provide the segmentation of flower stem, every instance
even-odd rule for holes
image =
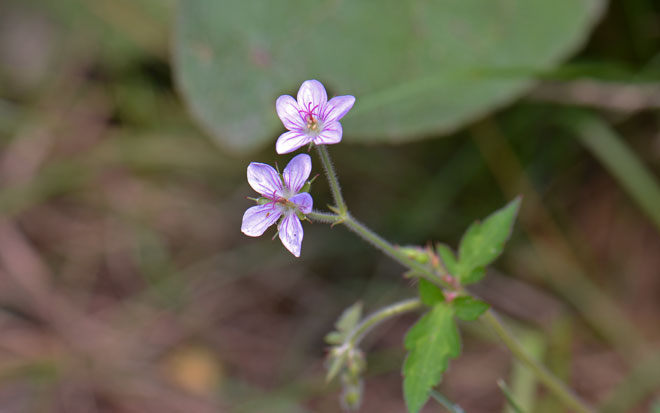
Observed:
[[[327,150],[324,145],[316,145],[320,157],[324,167],[337,209],[336,214],[313,211],[306,216],[316,221],[334,224],[343,223],[353,232],[402,265],[416,274],[441,287],[447,287],[446,283],[433,270],[406,256],[393,245],[358,221],[349,214],[348,209],[342,195],[339,183]],[[500,322],[490,309],[481,318],[484,322],[492,327],[498,336],[515,357],[527,366],[535,375],[562,403],[579,413],[592,413],[594,410],[581,400],[556,377],[541,364],[528,355],[514,337]],[[354,343],[358,343],[370,328],[393,316],[419,308],[422,304],[418,299],[410,299],[384,308],[365,319],[351,332],[350,339]]]
[[[314,145],[318,153],[324,168],[336,206],[340,215],[344,215],[347,211],[347,207],[342,195],[341,190],[335,170],[326,147],[326,145]]]
[[[355,219],[354,217],[347,212],[343,220],[340,222],[347,226],[349,229],[393,259],[411,270],[417,275],[421,276],[429,281],[442,287],[446,287],[446,285],[438,275],[425,266],[414,260],[408,257],[386,240]]]
[[[527,354],[527,353],[514,337],[504,326],[491,309],[481,317],[482,321],[491,327],[506,346],[517,359],[526,365],[547,388],[553,394],[565,405],[576,412],[583,413],[591,413],[595,411],[590,407],[569,389],[555,376],[536,360]]]
[[[341,216],[334,213],[328,213],[314,210],[305,216],[313,221],[331,224],[339,223],[341,220]]]
[[[398,302],[385,307],[367,317],[350,332],[345,341],[345,343],[349,343],[352,347],[357,347],[363,338],[372,328],[389,319],[402,314],[416,310],[422,307],[422,302],[416,298],[412,298]]]

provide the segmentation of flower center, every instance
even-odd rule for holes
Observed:
[[[275,200],[275,204],[279,205],[283,214],[286,215],[293,213],[298,210],[297,209],[297,205],[289,200],[285,198],[279,198]]]
[[[312,104],[310,101],[306,109],[299,111],[304,120],[306,124],[305,128],[308,133],[317,134],[321,131],[322,124],[318,118],[319,116],[319,105],[312,106]]]
[[[310,115],[307,120],[307,122],[306,126],[309,131],[316,131],[319,129],[319,125],[317,120],[311,115]]]

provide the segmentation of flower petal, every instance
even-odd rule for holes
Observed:
[[[313,199],[309,193],[306,192],[295,195],[288,200],[296,204],[298,208],[303,214],[307,214],[311,212],[313,205]]]
[[[306,154],[299,154],[292,159],[285,168],[283,172],[283,177],[285,185],[292,193],[298,193],[303,186],[310,175],[312,166],[311,157]]]
[[[301,110],[311,110],[317,107],[321,109],[327,104],[327,93],[322,83],[316,80],[306,80],[301,86],[297,95],[297,101]],[[318,109],[315,113],[319,113]]]
[[[314,143],[318,145],[323,144],[334,144],[339,143],[342,139],[343,128],[339,122],[334,122],[325,126],[319,135],[314,138]]]
[[[245,234],[252,237],[260,236],[265,232],[267,228],[274,224],[282,214],[281,209],[274,203],[266,203],[268,204],[254,206],[247,209],[244,214],[242,222],[241,231]]]
[[[251,187],[260,194],[269,198],[273,198],[278,191],[282,189],[282,182],[276,170],[267,164],[252,162],[247,169],[247,180]]]
[[[305,125],[299,111],[298,104],[294,98],[288,95],[281,95],[276,101],[276,110],[278,115],[285,127],[289,130],[301,130]]]
[[[303,236],[303,229],[300,221],[294,212],[283,218],[278,227],[280,240],[283,244],[294,256],[299,257],[300,255]]]
[[[292,152],[307,144],[311,142],[312,138],[303,133],[292,131],[281,134],[276,143],[276,152],[279,154],[284,154]]]
[[[343,96],[337,96],[333,98],[329,101],[324,108],[323,112],[320,117],[323,120],[327,122],[332,122],[340,120],[353,106],[355,102],[355,97],[350,95],[345,95]]]

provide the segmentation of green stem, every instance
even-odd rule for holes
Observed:
[[[429,281],[442,287],[447,287],[447,284],[434,272],[430,269],[400,252],[396,247],[386,240],[355,219],[347,210],[343,215],[314,211],[306,215],[310,220],[321,222],[335,224],[343,224],[365,241],[370,243],[382,252],[413,272]]]
[[[334,213],[330,213],[322,212],[314,210],[305,216],[313,221],[324,223],[335,224],[341,222],[341,217]]]
[[[345,343],[349,343],[352,347],[356,348],[365,335],[374,327],[389,319],[402,314],[416,310],[422,307],[422,302],[416,298],[412,298],[398,302],[385,307],[367,317],[350,332],[345,341]]]
[[[489,310],[483,315],[481,319],[494,330],[497,336],[503,341],[506,346],[517,359],[526,365],[547,388],[551,392],[564,404],[577,412],[584,413],[591,413],[595,411],[581,400],[547,369],[536,360],[527,354],[523,348],[506,328],[502,324],[495,315],[493,311]]]
[[[437,285],[443,287],[447,286],[437,274],[427,267],[420,263],[408,257],[386,240],[358,221],[347,212],[345,216],[341,222],[356,234],[366,241],[370,243],[380,250],[385,254],[401,264],[403,266],[408,268],[418,275]]]
[[[406,256],[390,243],[351,216],[343,199],[337,177],[329,157],[327,150],[324,145],[316,145],[338,209],[337,214],[324,213],[315,211],[307,215],[308,218],[321,222],[346,225],[350,230],[402,265],[408,268],[416,274],[442,287],[446,287],[440,276],[427,267]],[[530,368],[541,382],[560,400],[567,406],[580,413],[590,413],[594,410],[584,403],[575,395],[558,379],[543,366],[527,354],[522,347],[498,320],[490,310],[482,316],[482,320],[492,327],[498,336],[504,343],[515,357]],[[356,344],[370,328],[391,317],[417,308],[422,305],[418,299],[410,299],[403,302],[394,304],[371,315],[356,327],[349,337]]]
[[[347,207],[342,195],[341,190],[335,170],[326,147],[325,145],[314,145],[318,153],[324,168],[335,203],[339,214],[342,215],[347,212]]]

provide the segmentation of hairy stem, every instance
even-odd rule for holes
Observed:
[[[417,275],[422,277],[433,283],[445,288],[447,286],[438,275],[427,267],[403,254],[399,249],[358,221],[347,212],[345,216],[341,222],[356,234],[366,241],[370,243],[385,254],[401,264],[401,265],[410,269]]]
[[[314,145],[317,150],[325,171],[326,176],[328,180],[332,195],[339,213],[341,216],[347,212],[347,207],[342,195],[341,190],[335,170],[326,147],[325,145]]]
[[[334,213],[330,213],[314,210],[305,216],[313,221],[324,223],[333,224],[340,223],[341,219],[340,215]]]
[[[442,287],[447,287],[439,275],[430,268],[408,257],[386,240],[352,217],[343,199],[335,171],[325,145],[316,145],[317,149],[325,170],[332,193],[338,210],[336,214],[314,211],[306,216],[310,219],[321,222],[335,224],[344,224],[353,232],[402,265],[422,277]],[[530,368],[538,379],[564,404],[579,413],[592,413],[594,410],[582,401],[556,377],[542,365],[527,354],[515,338],[500,322],[490,309],[481,318],[484,322],[492,327],[498,336],[515,357]],[[350,339],[356,344],[370,328],[395,315],[416,309],[422,305],[418,299],[411,299],[386,307],[362,321],[350,335]]]
[[[371,329],[385,321],[396,316],[409,312],[414,311],[422,307],[422,302],[416,298],[412,298],[398,302],[385,307],[370,315],[364,319],[350,332],[345,341],[353,347],[357,347],[363,338]]]

